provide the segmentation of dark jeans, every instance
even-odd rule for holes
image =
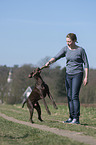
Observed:
[[[79,74],[72,75],[66,74],[66,88],[67,92],[68,104],[70,116],[70,118],[74,119],[72,118],[77,118],[78,119],[80,115],[80,104],[79,97],[79,93],[81,86],[83,78],[83,73],[77,73]]]

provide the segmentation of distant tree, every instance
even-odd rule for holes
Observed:
[[[35,69],[33,68],[29,65],[22,65],[24,66],[17,68],[19,69],[15,69],[15,71],[13,73],[13,87],[14,93],[16,100],[15,98],[15,103],[20,103],[22,100],[21,99],[24,92],[28,86],[30,86],[34,85],[34,81],[32,81],[32,80],[28,78],[29,73],[33,71],[31,70]]]
[[[89,74],[89,82],[87,86],[84,86],[82,85],[80,93],[80,99],[81,103],[96,103],[96,70],[90,69]]]
[[[4,97],[6,90],[7,79],[8,75],[9,69],[7,66],[0,66],[0,98],[2,102],[3,103],[5,99],[5,95]]]
[[[0,101],[11,104],[20,103],[22,102],[22,96],[27,87],[30,86],[33,88],[35,84],[35,82],[34,78],[30,79],[28,78],[28,74],[34,70],[35,69],[37,68],[32,65],[26,65],[26,64],[20,67],[18,66],[13,65],[15,66],[12,69],[13,74],[12,75],[12,80],[14,80],[10,83],[7,82],[7,80],[10,68],[6,66],[0,66]],[[51,93],[55,100],[59,102],[63,102],[67,101],[65,85],[65,68],[61,69],[60,65],[55,67],[52,67],[44,69],[41,71],[41,75],[43,79],[48,85]],[[83,103],[96,103],[96,70],[94,69],[90,69],[89,74],[89,82],[87,86],[85,87],[82,85],[80,93],[80,102]]]
[[[66,93],[65,82],[65,78],[66,68],[63,68],[60,72],[59,77],[56,83],[56,88],[58,96],[59,97],[64,97],[62,98],[66,97]]]

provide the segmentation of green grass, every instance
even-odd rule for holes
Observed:
[[[1,117],[0,118],[0,145],[7,145],[11,144],[13,145],[17,144],[24,145],[37,145],[39,142],[39,145],[64,145],[73,145],[77,144],[77,142],[67,138],[67,137],[58,136],[49,132],[44,131],[23,125],[11,122],[6,120]],[[37,118],[37,113],[35,110],[34,113],[33,119],[36,124],[40,124],[55,128],[80,132],[82,132],[86,135],[89,135],[94,137],[95,139],[96,137],[96,108],[94,107],[85,107],[81,106],[81,110],[80,123],[82,124],[78,125],[64,124],[58,121],[62,121],[67,119],[68,117],[68,108],[67,106],[63,104],[64,105],[58,105],[58,110],[55,110],[52,105],[48,105],[50,110],[52,114],[50,115],[48,115],[43,105],[41,105],[42,113],[42,117],[44,121],[45,122],[40,122]],[[26,106],[22,110],[21,105],[7,105],[3,104],[5,105],[0,105],[0,112],[3,113],[8,116],[13,117],[16,119],[29,122],[29,112]],[[78,145],[82,144],[80,143],[78,143]]]
[[[0,145],[11,145],[9,144],[14,145],[35,145],[39,144],[40,145],[76,145],[76,144],[80,145],[82,144],[71,140],[66,137],[64,137],[58,136],[49,132],[42,131],[37,129],[31,128],[30,127],[19,124],[17,124],[12,122],[6,121],[8,120],[2,119],[0,116]]]

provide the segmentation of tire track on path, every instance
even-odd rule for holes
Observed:
[[[7,116],[4,114],[0,113],[0,116],[9,121],[11,121],[15,123],[17,123],[29,126],[33,128],[36,128],[41,130],[50,132],[55,134],[58,135],[70,138],[76,141],[92,145],[96,145],[96,139],[90,136],[86,136],[82,134],[84,133],[80,132],[78,132],[66,130],[64,130],[56,128],[52,128],[44,125],[32,124],[33,123],[18,120],[12,117]]]

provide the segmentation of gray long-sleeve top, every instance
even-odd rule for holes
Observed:
[[[89,68],[89,65],[87,57],[85,50],[81,47],[78,46],[77,49],[73,50],[71,50],[67,47],[69,46],[65,46],[65,47],[61,49],[59,53],[53,58],[55,58],[55,62],[56,61],[61,58],[64,57],[66,57],[66,73],[71,74],[76,74],[82,72],[83,72],[83,65],[84,63],[84,68]]]

